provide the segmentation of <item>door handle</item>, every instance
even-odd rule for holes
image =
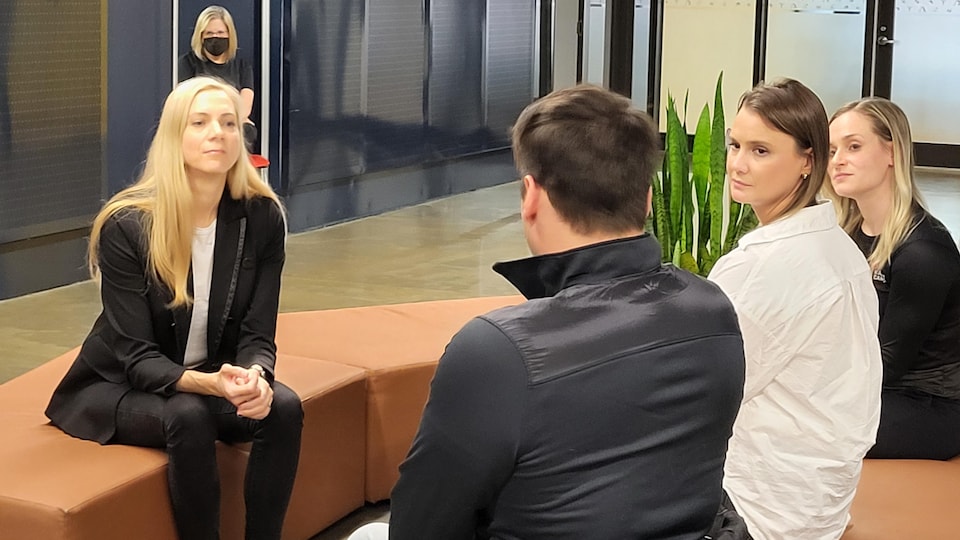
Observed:
[[[877,43],[881,46],[891,45],[897,42],[896,41],[896,40],[888,38],[889,37],[883,36],[879,36]]]

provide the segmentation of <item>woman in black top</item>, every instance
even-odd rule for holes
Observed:
[[[275,334],[286,230],[284,214],[277,196],[248,161],[239,127],[239,95],[230,85],[200,76],[180,84],[167,99],[140,180],[111,198],[94,220],[90,235],[89,266],[99,282],[103,309],[82,346],[79,355],[54,392],[45,413],[55,425],[72,436],[105,444],[122,444],[165,449],[169,459],[167,473],[175,525],[181,539],[218,539],[220,499],[215,442],[253,441],[244,484],[247,538],[279,539],[298,464],[303,413],[299,396],[274,378],[276,358]]]
[[[178,83],[196,76],[205,75],[221,79],[230,84],[240,92],[241,102],[241,118],[248,149],[252,149],[257,135],[255,124],[250,118],[254,101],[254,78],[252,66],[243,59],[237,57],[238,41],[236,29],[231,14],[224,7],[213,5],[204,9],[198,16],[191,40],[191,51],[180,56],[178,66]]]
[[[840,223],[868,258],[879,298],[880,314],[879,336],[884,366],[881,419],[876,443],[867,457],[882,458],[949,459],[960,454],[960,253],[945,226],[925,210],[913,176],[913,148],[908,120],[900,108],[886,99],[871,97],[848,104],[834,114],[830,128],[831,159],[829,193],[836,198]]]

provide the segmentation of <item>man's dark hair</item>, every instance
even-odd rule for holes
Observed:
[[[628,98],[593,85],[580,85],[553,92],[528,106],[520,115],[512,130],[513,158],[521,176],[531,175],[536,183],[546,190],[552,204],[563,220],[580,233],[607,232],[618,233],[643,227],[646,221],[648,191],[658,161],[660,145],[658,131],[647,114],[635,108]]]

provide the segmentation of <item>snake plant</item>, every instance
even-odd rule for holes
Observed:
[[[703,276],[707,275],[719,257],[731,250],[743,235],[757,225],[757,219],[751,207],[733,201],[725,189],[726,153],[727,149],[722,98],[722,72],[717,80],[714,103],[714,112],[711,118],[709,104],[705,104],[698,119],[691,152],[685,126],[688,94],[684,101],[684,121],[681,122],[673,96],[668,93],[665,147],[662,169],[652,183],[652,231],[662,245],[662,260]]]

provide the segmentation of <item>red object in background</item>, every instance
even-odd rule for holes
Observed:
[[[250,160],[255,168],[262,169],[268,167],[270,163],[268,159],[261,155],[257,154],[250,154]]]

